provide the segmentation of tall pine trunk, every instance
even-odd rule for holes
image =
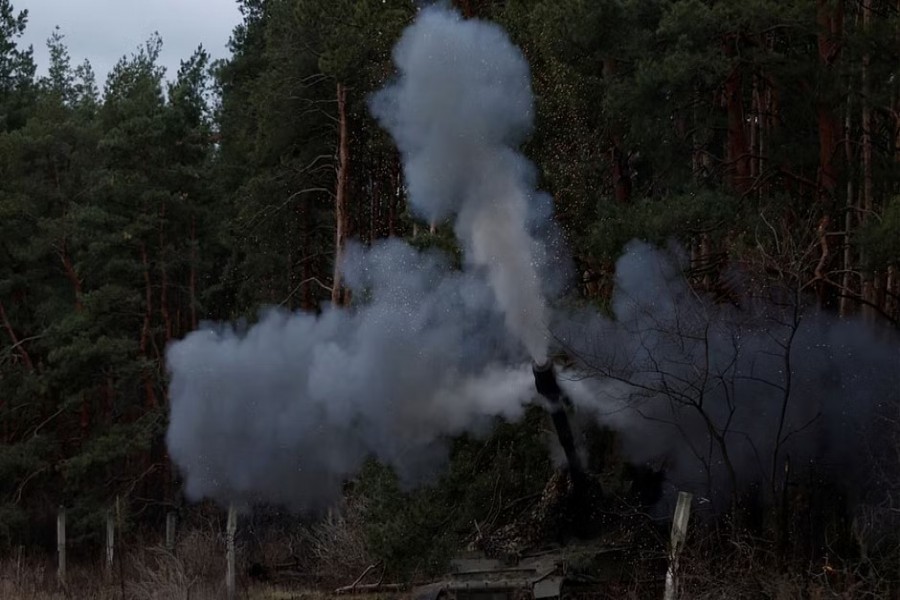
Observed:
[[[12,346],[20,356],[23,363],[28,371],[32,371],[34,369],[32,360],[23,343],[18,337],[9,319],[2,301],[0,301],[0,321],[11,340]],[[2,407],[3,399],[4,398],[0,397],[0,407]]]
[[[139,350],[148,365],[152,363],[149,351],[152,340],[152,333],[151,329],[153,305],[152,287],[149,258],[145,244],[141,243],[141,257],[144,275],[145,312],[141,332]],[[153,379],[149,367],[144,367],[142,375],[142,381],[145,393],[145,406],[149,409],[157,408],[158,404],[153,383]]]
[[[836,190],[838,181],[836,159],[841,138],[841,124],[834,112],[828,98],[818,98],[816,104],[819,144],[819,162],[816,186],[818,200],[824,214],[818,223],[816,234],[819,240],[820,255],[814,271],[815,285],[819,304],[823,306],[830,305],[834,299],[834,290],[829,288],[827,274],[833,255],[834,237],[831,233],[832,223],[832,213],[835,207]],[[819,28],[817,41],[818,59],[821,67],[826,71],[832,70],[841,52],[841,36],[843,24],[843,5],[841,1],[835,3],[830,0],[817,0],[817,23]]]
[[[849,172],[846,183],[846,194],[844,215],[843,250],[843,272],[841,282],[841,295],[839,303],[839,315],[843,317],[847,316],[851,313],[852,305],[851,305],[853,261],[851,239],[851,235],[854,219],[854,180]],[[845,160],[847,164],[853,164],[853,144],[850,138],[849,133],[852,129],[853,104],[851,100],[852,84],[847,89],[847,102],[845,116],[844,129],[847,133],[844,137],[844,146]]]
[[[727,117],[726,160],[729,185],[736,191],[745,192],[750,183],[749,157],[745,129],[745,122],[743,100],[743,76],[741,63],[736,62],[724,85],[724,95]],[[729,43],[726,47],[726,54],[732,56],[736,53]]]
[[[349,299],[349,293],[343,288],[342,281],[341,265],[349,221],[347,194],[349,185],[349,147],[346,100],[346,87],[338,82],[336,88],[338,112],[338,158],[335,203],[335,246],[333,283],[331,300],[334,305],[339,306],[345,305]]]
[[[173,328],[168,299],[168,276],[165,259],[165,231],[166,205],[164,201],[160,206],[158,224],[159,265],[160,285],[160,310],[164,325],[165,339],[165,344],[173,337]]]
[[[72,260],[68,253],[66,240],[63,238],[59,252],[59,257],[64,269],[65,276],[69,281],[72,284],[75,298],[75,308],[76,312],[80,312],[83,308],[82,299],[82,281],[75,268]]]
[[[632,180],[628,154],[624,147],[622,136],[616,130],[609,133],[610,143],[610,159],[612,170],[612,180],[614,188],[614,196],[617,202],[625,204],[630,201],[632,193]],[[617,64],[614,58],[605,58],[603,62],[603,76],[606,80],[613,78],[617,70]]]
[[[818,185],[819,199],[827,209],[832,208],[838,179],[835,161],[838,143],[841,137],[839,123],[827,99],[820,98],[817,102],[817,114],[819,145],[819,162]],[[826,69],[830,69],[838,59],[841,50],[840,37],[843,20],[843,7],[841,1],[834,5],[830,0],[818,0],[817,18],[819,27],[818,38],[818,56],[820,65]]]
[[[198,324],[197,317],[197,297],[196,293],[197,279],[198,245],[196,234],[196,216],[191,217],[190,235],[191,253],[190,260],[189,283],[190,321],[192,331],[196,329]]]
[[[861,155],[862,188],[858,208],[858,224],[863,226],[874,209],[873,190],[872,153],[872,118],[870,100],[871,87],[869,70],[871,60],[871,56],[867,50],[862,57],[861,74],[861,126],[862,130]],[[878,297],[879,275],[862,270],[862,297],[863,303],[862,314],[869,319],[875,319],[880,302]],[[870,28],[872,8],[872,0],[862,0],[861,7],[863,31],[868,34]],[[865,264],[865,255],[860,255],[861,262]]]

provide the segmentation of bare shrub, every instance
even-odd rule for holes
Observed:
[[[48,578],[47,573],[47,566],[42,562],[24,559],[19,555],[0,562],[0,598],[39,598],[38,594],[46,588]]]
[[[193,530],[186,533],[178,542],[175,553],[185,568],[186,572],[202,580],[223,580],[225,575],[225,562],[224,558],[225,540],[224,532],[217,532],[209,530]],[[236,541],[238,560],[243,554],[240,542]]]
[[[74,598],[89,598],[97,600],[111,600],[120,596],[102,577],[97,578],[97,569],[82,565],[71,565],[67,573],[67,583],[64,587],[57,582],[56,567],[52,560],[29,557],[17,554],[0,561],[0,598],[22,600],[66,600]]]
[[[184,599],[191,597],[191,591],[199,583],[199,578],[188,572],[183,562],[170,553],[162,549],[152,549],[141,554],[140,560],[133,560],[134,580],[128,582],[126,586],[130,596],[142,600],[162,600],[163,598]]]
[[[373,562],[368,550],[360,502],[355,500],[338,511],[332,511],[316,523],[304,523],[296,519],[290,519],[265,522],[256,527],[252,526],[245,532],[248,551],[250,576],[258,579],[283,582],[290,581],[293,585],[330,587],[350,583]],[[373,570],[371,577],[378,577],[380,571]]]
[[[339,513],[330,513],[325,519],[309,528],[306,534],[305,543],[308,549],[309,566],[318,582],[329,585],[339,585],[351,583],[353,578],[362,573],[372,562],[366,543],[360,506],[354,505]]]
[[[694,600],[705,600],[759,598],[782,600],[805,598],[818,599],[882,598],[889,597],[890,582],[882,578],[864,576],[860,568],[865,565],[858,560],[844,562],[837,557],[824,556],[804,565],[780,563],[776,560],[772,542],[747,535],[731,534],[725,547],[714,533],[707,538],[692,540],[686,547],[679,561],[679,597]]]
[[[223,536],[211,531],[193,530],[188,532],[178,541],[174,554],[160,547],[153,547],[132,553],[128,558],[130,577],[125,586],[129,597],[139,600],[167,600],[221,598],[224,592],[223,585],[225,573],[224,546]]]

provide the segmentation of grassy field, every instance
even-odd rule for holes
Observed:
[[[68,571],[66,586],[60,585],[56,578],[55,567],[35,561],[29,561],[16,564],[15,560],[7,560],[0,564],[0,597],[4,600],[65,600],[76,599],[109,600],[215,600],[225,598],[224,579],[205,579],[189,574],[178,568],[172,569],[170,565],[159,568],[159,562],[152,566],[130,565],[125,574],[109,576],[103,568],[93,568],[89,566],[75,566]],[[240,578],[237,591],[237,598],[249,600],[323,600],[331,595],[324,592],[298,587],[251,582]]]
[[[70,557],[65,586],[57,580],[56,565],[53,556],[31,556],[19,551],[0,559],[0,600],[219,600],[225,598],[225,558],[223,538],[220,532],[210,529],[188,532],[180,539],[174,553],[157,545],[134,543],[120,552],[110,572],[99,557],[90,558]],[[695,600],[746,598],[768,598],[779,599],[872,598],[893,597],[894,585],[881,574],[869,570],[864,573],[851,565],[811,564],[805,569],[788,569],[774,573],[767,562],[749,545],[738,547],[728,556],[706,552],[700,540],[695,540],[682,557],[680,571],[683,587],[678,597]],[[367,556],[353,554],[357,544],[330,538],[328,545],[303,540],[314,549],[315,559],[280,579],[261,582],[250,577],[250,548],[238,548],[236,597],[243,600],[324,600],[336,598],[331,591],[356,579],[362,571],[358,562]],[[257,545],[254,558],[274,565],[301,545],[283,534],[278,540]],[[661,597],[657,586],[635,585],[616,596],[624,600]],[[355,596],[365,600],[390,600],[404,594]]]
[[[20,552],[0,560],[0,600],[67,600],[71,599],[112,600],[217,600],[225,597],[225,562],[223,546],[218,536],[210,533],[194,532],[181,539],[174,553],[155,545],[123,551],[110,572],[100,560],[70,559],[64,586],[58,581],[55,560],[51,557],[23,556]],[[298,586],[280,586],[253,581],[247,575],[247,565],[241,562],[237,566],[237,598],[253,600],[323,599],[327,594]]]

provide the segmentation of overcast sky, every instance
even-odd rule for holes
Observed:
[[[215,58],[228,57],[226,44],[234,27],[241,19],[236,0],[12,0],[16,10],[28,9],[29,17],[23,45],[33,44],[39,74],[46,73],[48,61],[46,41],[56,25],[60,26],[74,66],[87,58],[91,63],[101,86],[113,65],[124,55],[129,55],[156,30],[164,40],[160,62],[166,69],[167,78],[176,76],[180,61],[190,56],[200,43]]]

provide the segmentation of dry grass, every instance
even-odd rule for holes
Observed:
[[[121,577],[126,593],[126,597],[136,600],[183,600],[213,598],[220,598],[224,596],[225,563],[223,553],[224,543],[220,536],[212,532],[192,531],[179,541],[174,553],[158,547],[152,547],[135,553],[128,557],[131,576],[127,582]]]
[[[66,584],[62,585],[57,581],[55,565],[51,559],[11,557],[0,562],[0,597],[4,600],[61,600],[78,599],[107,600],[210,600],[224,597],[224,543],[220,536],[212,532],[193,531],[179,541],[174,554],[156,545],[124,553],[116,562],[110,574],[98,560],[91,564],[71,564],[67,570]],[[239,596],[248,598],[249,592],[245,584]]]
[[[62,586],[57,583],[55,567],[50,562],[36,559],[14,559],[0,561],[0,598],[12,600],[66,600],[74,598],[88,598],[100,600],[111,600],[121,597],[112,586],[103,581],[102,577],[98,578],[95,569],[80,567],[69,569],[67,586]]]
[[[893,583],[872,572],[863,576],[859,563],[842,566],[822,560],[819,564],[807,565],[780,563],[765,549],[767,545],[749,540],[732,540],[732,552],[712,551],[704,548],[703,540],[694,540],[694,547],[688,545],[679,562],[679,570],[681,582],[680,597],[693,600],[722,600],[764,598],[773,600],[878,599],[897,596],[891,594]]]
[[[287,589],[276,586],[257,586],[249,591],[248,600],[334,600],[333,596],[320,590],[308,589]],[[384,599],[368,598],[365,600],[382,600]]]
[[[295,524],[278,528],[268,528],[264,534],[252,535],[247,548],[249,562],[263,567],[271,581],[289,581],[297,588],[330,590],[350,583],[373,562],[367,548],[359,511],[349,508],[339,513],[332,513],[314,525]],[[381,569],[372,569],[371,579],[377,579]]]
[[[100,563],[71,565],[68,575],[68,585],[63,588],[56,581],[55,566],[51,560],[14,556],[0,561],[0,599],[5,600],[216,600],[224,598],[224,543],[220,535],[212,531],[193,531],[180,541],[174,553],[153,546],[127,553],[112,574],[107,574]],[[778,572],[749,545],[737,545],[732,555],[713,557],[699,549],[685,552],[680,562],[680,575],[683,586],[679,597],[694,600],[761,598],[780,600],[807,598],[818,600],[837,598],[882,598],[886,589],[880,586],[864,585],[850,574],[836,570],[818,573]],[[318,574],[327,572],[342,583],[353,581],[369,558],[353,532],[354,527],[343,518],[328,519],[316,529],[294,534],[301,537],[282,541],[288,549],[302,539],[309,552],[306,560],[332,565]],[[245,564],[238,568],[238,597],[247,600],[329,600],[332,581],[316,590],[309,585],[278,585],[249,582],[242,574],[247,572]],[[646,590],[629,589],[614,595],[619,598],[661,597],[656,589],[651,597]],[[365,600],[389,600],[395,596],[356,596]],[[278,549],[270,548],[273,557],[278,555]],[[246,547],[237,555],[248,554]]]
[[[61,600],[78,599],[107,600],[217,600],[225,597],[225,540],[222,532],[212,526],[187,532],[178,540],[174,553],[157,545],[134,542],[129,549],[119,552],[111,573],[99,559],[85,563],[70,559],[65,587],[57,581],[55,560],[51,557],[37,557],[18,554],[0,559],[0,600]],[[335,515],[312,527],[299,528],[292,532],[270,531],[265,540],[239,539],[236,549],[237,597],[253,600],[323,600],[328,595],[312,587],[328,589],[353,580],[370,562],[358,521],[351,516]],[[296,564],[287,586],[251,581],[247,575],[251,562],[260,562],[269,568],[292,558]]]

